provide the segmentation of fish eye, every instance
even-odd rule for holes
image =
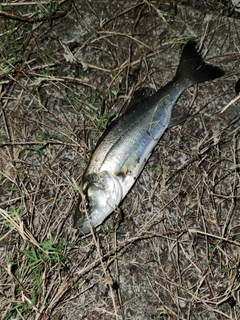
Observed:
[[[80,203],[79,208],[80,211],[85,211],[89,209],[89,202],[85,200],[84,200]]]

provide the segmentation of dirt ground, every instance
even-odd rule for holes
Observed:
[[[167,319],[240,319],[240,250],[240,203],[239,199],[240,183],[240,99],[220,113],[235,95],[235,83],[240,77],[240,20],[230,1],[121,1],[92,1],[76,0],[70,1],[2,2],[0,9],[1,40],[0,53],[0,309],[0,319],[61,319],[65,320],[86,319],[126,320]],[[189,115],[185,122],[165,132],[136,183],[119,207],[92,235],[84,237],[73,227],[72,214],[76,206],[81,178],[96,144],[107,125],[123,111],[137,88],[148,87],[155,91],[172,79],[178,64],[183,44],[192,39],[197,42],[206,62],[221,67],[226,73],[220,79],[200,84],[185,91],[177,102],[177,110]]]

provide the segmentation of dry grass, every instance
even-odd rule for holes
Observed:
[[[238,19],[222,17],[223,10],[217,1],[204,2],[207,8],[215,8],[214,15],[202,14],[185,5],[176,6],[180,1],[157,2],[152,1],[110,2],[78,1],[73,2],[33,1],[2,3],[0,13],[5,17],[1,20],[0,105],[0,279],[0,319],[198,319],[240,319],[239,279],[240,211],[239,192],[240,145],[239,132],[239,100],[220,113],[234,95],[234,85],[240,74],[239,61],[240,40]],[[207,61],[225,69],[226,75],[221,79],[187,90],[178,101],[178,108],[192,115],[183,125],[168,130],[158,145],[136,184],[123,202],[118,213],[114,214],[91,236],[83,238],[72,227],[72,211],[76,204],[81,177],[96,143],[107,124],[124,109],[136,88],[147,86],[157,89],[172,78],[179,60],[181,44],[194,37],[202,47]]]

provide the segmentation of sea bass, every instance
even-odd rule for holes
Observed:
[[[190,41],[184,46],[175,77],[163,87],[148,98],[132,106],[122,115],[108,128],[100,139],[92,156],[89,164],[82,179],[82,185],[81,196],[74,217],[74,227],[80,228],[83,234],[89,233],[91,229],[90,224],[94,228],[101,224],[117,207],[124,198],[134,184],[145,165],[154,148],[166,129],[172,125],[171,120],[173,108],[175,103],[184,90],[198,83],[218,78],[225,73],[219,68],[205,63],[196,48],[196,42]]]

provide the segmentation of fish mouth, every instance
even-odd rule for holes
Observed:
[[[91,218],[90,217],[86,217],[86,219],[83,219],[82,224],[81,232],[84,234],[86,234],[90,233],[91,229],[91,227],[94,228],[94,224],[91,222]]]
[[[80,229],[81,233],[86,234],[90,232],[91,230],[91,226],[90,226],[91,224],[93,228],[95,226],[91,217],[94,216],[94,212],[88,212],[88,211],[85,207],[85,211],[82,207],[82,202],[80,198],[74,214],[73,217],[73,222],[74,228],[76,228]]]
[[[81,210],[80,211],[80,207],[82,202],[81,196],[76,207],[75,211],[73,215],[73,224],[74,228],[78,228],[81,227],[84,222],[84,216],[87,214]]]

